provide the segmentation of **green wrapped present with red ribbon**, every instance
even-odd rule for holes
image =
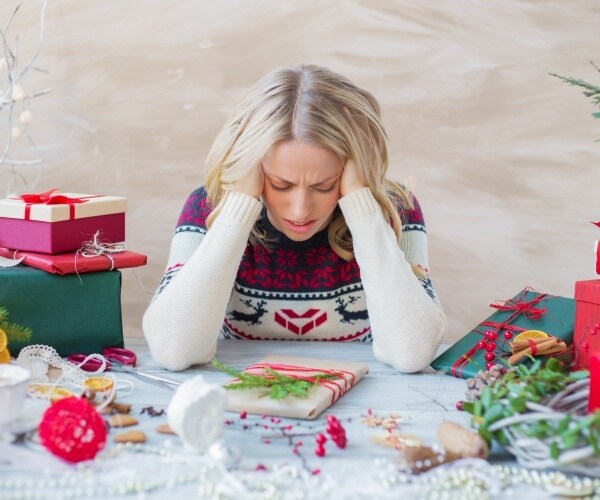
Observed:
[[[496,311],[434,360],[431,365],[434,369],[459,378],[470,378],[475,376],[477,372],[497,363],[504,363],[503,359],[511,355],[509,343],[519,333],[529,330],[540,330],[565,342],[568,346],[572,345],[576,302],[572,299],[538,292],[526,287],[514,297],[508,300],[490,304]]]
[[[121,275],[119,271],[102,271],[78,275],[72,274],[61,276],[30,267],[19,265],[14,267],[4,268],[0,267],[0,306],[5,307],[10,313],[10,321],[30,329],[33,333],[27,342],[13,341],[9,342],[10,353],[16,357],[24,346],[34,344],[42,344],[54,347],[62,357],[75,353],[97,353],[110,346],[123,347],[122,313],[121,308]]]

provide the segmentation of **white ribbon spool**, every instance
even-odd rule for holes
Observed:
[[[186,381],[178,387],[170,402],[167,411],[168,424],[182,440],[187,449],[200,453],[204,453],[222,436],[224,412],[227,402],[227,393],[222,387],[206,382],[202,374]]]

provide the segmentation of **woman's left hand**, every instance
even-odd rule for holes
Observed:
[[[341,196],[345,196],[353,192],[362,188],[367,187],[366,181],[361,171],[353,160],[349,159],[346,163],[343,170],[340,182],[340,188]]]

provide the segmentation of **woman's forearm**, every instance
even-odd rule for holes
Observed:
[[[237,271],[248,240],[248,235],[260,213],[262,206],[259,201],[248,195],[232,191],[227,196],[221,211],[195,251],[166,287],[155,298],[144,315],[143,328],[153,358],[161,365],[172,370],[183,370],[194,364],[202,364],[211,360],[216,350],[216,340],[223,323],[224,316]]]
[[[385,220],[379,206],[367,187],[340,199],[340,205],[353,237],[354,250],[361,274],[361,278],[365,291],[373,341],[374,354],[380,360],[403,372],[414,372],[423,369],[431,362],[442,339],[447,322],[440,306],[429,295],[413,271],[397,241],[394,231]]]

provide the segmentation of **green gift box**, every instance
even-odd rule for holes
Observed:
[[[565,341],[568,346],[572,344],[575,313],[575,303],[573,299],[536,292],[526,288],[514,297],[500,304],[490,304],[496,311],[434,360],[430,365],[435,369],[453,376],[464,378],[473,378],[479,370],[485,370],[488,362],[498,363],[501,358],[510,356],[509,340],[504,335],[507,331],[514,336],[523,331],[530,330],[540,330]],[[488,331],[494,332],[497,338],[493,339],[485,337]],[[495,356],[492,360],[484,358],[489,351]],[[487,350],[488,343],[493,345],[494,350]],[[477,345],[483,340],[486,345]]]
[[[12,356],[17,356],[22,348],[30,344],[44,344],[54,347],[61,356],[77,353],[101,353],[104,347],[113,346],[123,347],[123,338],[120,293],[121,287],[121,275],[119,271],[112,271],[60,276],[30,267],[20,266],[5,268],[0,267],[0,305],[9,311],[9,322],[28,327],[33,331],[31,338],[27,343],[11,342],[8,346]]]

